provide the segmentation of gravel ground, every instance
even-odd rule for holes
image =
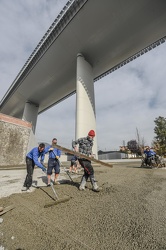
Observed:
[[[66,178],[61,185],[54,186],[59,198],[62,199],[70,197],[69,201],[55,205],[53,200],[54,194],[51,187],[43,186],[30,193],[17,193],[0,199],[0,206],[6,206],[13,205],[16,207],[2,216],[3,221],[0,225],[0,250],[56,250],[60,250],[64,249],[69,250],[86,250],[90,249],[101,250],[142,250],[146,249],[153,250],[166,250],[166,169],[156,169],[140,168],[138,163],[126,163],[124,164],[115,164],[113,168],[95,166],[95,175],[102,190],[98,193],[92,192],[90,182],[87,183],[87,187],[85,191],[79,191],[78,187],[82,174],[74,178],[74,183]],[[53,205],[46,208],[45,206],[51,204]]]

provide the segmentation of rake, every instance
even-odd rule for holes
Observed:
[[[57,194],[53,185],[52,180],[51,181],[50,185],[55,196],[56,197],[52,199],[54,199],[54,202],[51,202],[45,205],[44,207],[46,208],[51,206],[56,205],[60,203],[63,203],[69,201],[71,197],[61,198],[59,198]]]

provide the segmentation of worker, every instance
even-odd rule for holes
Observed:
[[[150,165],[151,167],[152,163],[152,160],[155,160],[156,152],[154,152],[149,146],[145,148],[147,149],[144,150],[145,158],[145,163],[146,165]]]
[[[91,164],[91,161],[84,158],[78,158],[78,160],[81,166],[83,167],[84,171],[79,188],[79,190],[85,190],[85,186],[88,179],[89,177],[91,182],[92,186],[92,189],[93,191],[98,192],[100,191],[96,181],[94,177],[94,170]],[[81,152],[79,153],[84,154],[90,157],[93,157],[92,149],[93,145],[93,140],[95,136],[95,131],[91,129],[86,137],[80,138],[77,140],[72,142],[72,146],[76,152]]]
[[[71,159],[71,164],[69,170],[69,172],[78,173],[77,169],[77,165],[78,161],[77,156],[73,155]]]
[[[26,160],[27,174],[25,179],[24,184],[22,188],[22,191],[31,191],[30,188],[32,185],[32,180],[34,169],[35,164],[38,167],[42,169],[42,171],[46,173],[46,169],[43,165],[45,155],[44,151],[45,147],[45,145],[44,143],[40,143],[38,147],[34,147],[26,156]],[[41,159],[39,163],[38,157],[39,158]]]
[[[61,150],[60,150],[55,147],[57,143],[57,138],[53,138],[52,140],[52,144],[47,147],[46,146],[45,152],[46,153],[44,154],[49,153],[48,165],[47,172],[47,177],[48,181],[47,186],[48,186],[52,185],[50,184],[51,180],[51,176],[53,172],[54,169],[54,179],[53,183],[56,184],[60,184],[60,182],[58,181],[60,170],[60,163],[59,159],[61,155]]]

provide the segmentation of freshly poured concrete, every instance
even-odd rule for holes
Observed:
[[[72,197],[68,202],[45,208],[44,205],[52,201],[54,196],[51,188],[45,186],[45,180],[40,170],[35,169],[34,177],[43,186],[30,193],[17,193],[0,199],[0,206],[4,206],[15,205],[14,209],[3,215],[3,223],[0,224],[0,248],[9,250],[18,249],[27,250],[32,249],[39,250],[43,250],[47,249],[54,250],[68,249],[73,250],[83,249],[108,250],[141,250],[145,249],[154,250],[162,250],[166,249],[166,231],[165,227],[166,221],[166,215],[165,211],[166,205],[166,168],[160,169],[156,169],[140,168],[140,162],[131,162],[122,163],[116,163],[113,168],[99,167],[94,167],[95,171],[95,175],[99,185],[102,187],[102,191],[98,193],[92,192],[90,182],[87,183],[87,187],[85,191],[79,191],[78,188],[81,177],[81,175],[74,179],[74,183],[70,182],[68,177],[63,178],[63,184],[54,186],[59,198]],[[25,170],[16,170],[13,176],[14,186],[17,182],[21,188],[24,178]],[[8,190],[11,185],[3,182],[3,186]],[[0,179],[7,181],[7,177],[2,177],[2,173]]]

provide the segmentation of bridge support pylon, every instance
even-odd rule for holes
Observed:
[[[33,103],[29,101],[28,100],[25,104],[23,115],[22,120],[29,122],[32,124],[32,130],[34,133],[35,135],[36,124],[38,115],[38,111],[39,107],[38,105]]]
[[[89,62],[86,61],[84,57],[80,52],[78,55],[77,53],[77,72],[76,93],[76,130],[75,135],[76,139],[81,138],[79,137],[84,137],[88,134],[89,130],[93,129],[94,130],[96,134],[96,122],[95,101],[94,89],[93,74],[93,69]],[[93,153],[94,153],[96,158],[98,158],[97,149],[97,137],[96,135],[94,139]]]

